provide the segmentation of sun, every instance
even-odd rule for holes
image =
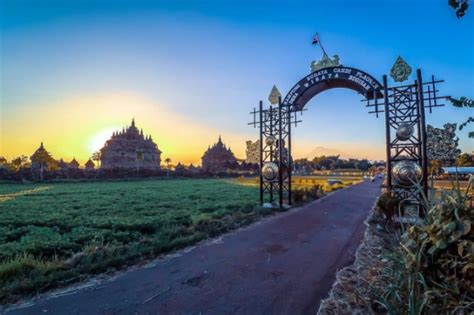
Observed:
[[[92,153],[97,151],[101,149],[104,145],[107,140],[112,136],[113,132],[118,130],[120,128],[116,127],[108,127],[108,128],[100,130],[100,131],[96,133],[90,138],[89,142],[88,147],[91,152]]]

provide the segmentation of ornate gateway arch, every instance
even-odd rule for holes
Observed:
[[[302,110],[306,103],[312,98],[318,94],[329,89],[336,88],[345,88],[354,90],[368,99],[383,98],[381,91],[382,86],[375,78],[360,70],[353,68],[339,66],[337,67],[330,67],[321,69],[310,74],[302,79],[291,89],[283,100],[283,104],[291,106],[295,110]]]
[[[303,78],[294,85],[283,99],[275,86],[269,98],[271,104],[264,108],[262,100],[252,113],[254,119],[250,124],[260,129],[260,204],[269,203],[283,205],[292,205],[292,186],[291,128],[301,122],[299,115],[309,100],[320,93],[333,88],[345,88],[353,90],[362,95],[369,112],[377,116],[384,113],[386,141],[386,171],[387,175],[386,188],[405,202],[418,203],[421,199],[420,192],[417,186],[421,185],[426,194],[428,187],[428,160],[426,152],[426,133],[425,112],[427,108],[431,113],[432,107],[444,106],[437,101],[447,98],[438,96],[437,83],[444,82],[431,77],[431,81],[423,82],[420,69],[416,71],[416,80],[412,84],[389,86],[386,74],[381,83],[372,76],[362,70],[341,66],[331,66],[327,67],[313,68],[313,72]],[[398,82],[405,81],[412,69],[399,57],[391,71],[391,76]]]

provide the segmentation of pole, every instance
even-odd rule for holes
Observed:
[[[328,57],[328,56],[322,44],[322,42],[318,33],[317,32],[317,37],[319,44],[320,48],[322,49],[324,56]]]
[[[287,113],[288,133],[288,205],[292,205],[292,189],[291,185],[292,177],[292,165],[291,144],[291,116],[290,105],[287,105],[286,109]]]
[[[278,118],[278,131],[279,135],[278,148],[278,160],[279,176],[278,181],[279,179],[279,206],[282,207],[283,203],[283,176],[282,169],[283,165],[282,161],[283,157],[283,151],[282,130],[282,113],[281,100],[281,96],[279,97]]]
[[[392,177],[391,154],[391,141],[390,128],[390,124],[389,117],[390,119],[389,106],[389,102],[387,76],[385,75],[383,76],[384,94],[384,105],[385,119],[386,141],[386,156],[387,162],[386,160],[387,180],[387,189],[390,194],[392,190]]]
[[[269,110],[270,116],[270,136],[273,136],[273,118],[274,112],[272,107],[270,106]],[[270,203],[273,204],[273,182],[271,181],[267,184],[269,184],[270,200]],[[274,161],[273,156],[274,155],[273,148],[274,147],[270,146],[270,162],[272,162]]]
[[[424,102],[423,87],[421,71],[420,69],[417,69],[417,84],[418,106],[420,115],[421,131],[422,164],[423,176],[422,181],[423,191],[426,197],[428,194],[428,165],[427,148],[426,144],[427,140],[426,129],[425,113]]]
[[[263,103],[261,100],[259,103],[259,119],[260,139],[260,159],[259,163],[260,185],[260,203],[263,207],[263,201],[264,203],[263,196],[263,176],[262,172],[263,166],[263,119]]]

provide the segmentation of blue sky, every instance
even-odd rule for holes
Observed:
[[[256,131],[246,125],[250,118],[248,112],[262,99],[266,100],[273,83],[284,94],[300,79],[309,73],[310,61],[321,58],[321,52],[310,43],[314,32],[318,31],[329,55],[338,54],[344,65],[362,69],[379,79],[388,72],[397,56],[401,55],[414,69],[421,68],[426,79],[433,74],[447,81],[439,87],[444,95],[473,97],[474,75],[474,21],[471,7],[463,19],[459,20],[445,1],[188,1],[3,1],[1,5],[1,105],[0,110],[3,139],[0,143],[0,154],[14,155],[47,137],[44,129],[53,125],[55,130],[69,130],[71,120],[52,110],[54,103],[71,107],[71,114],[78,110],[77,100],[120,92],[133,95],[128,112],[124,110],[112,123],[103,110],[95,119],[108,126],[128,123],[132,116],[144,125],[175,159],[197,160],[200,148],[204,149],[221,134],[239,156],[243,156],[244,140],[257,137]],[[382,119],[368,115],[357,94],[346,90],[331,90],[312,99],[295,134],[295,151],[301,156],[320,145],[346,151],[359,151],[357,156],[384,157],[384,129]],[[196,128],[201,130],[194,158],[172,153],[186,151],[189,136],[176,131],[176,139],[158,128],[167,116],[176,118],[176,129]],[[445,122],[463,122],[471,112],[447,106],[428,116],[427,122],[441,127]],[[474,146],[466,131],[459,134],[463,151],[472,151]],[[151,112],[132,103],[137,97],[161,109]],[[25,119],[33,112],[55,115],[56,119]],[[22,133],[9,125],[24,123],[28,133]],[[14,130],[20,142],[15,148],[9,139],[14,135],[8,130]],[[49,139],[60,155],[61,140]],[[109,113],[114,111],[114,105],[98,102],[97,107],[109,106]],[[92,117],[97,109],[93,106],[84,108]],[[90,117],[82,117],[84,125],[89,124]]]

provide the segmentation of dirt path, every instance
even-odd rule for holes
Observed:
[[[336,270],[350,263],[365,229],[364,221],[380,192],[380,180],[375,182],[365,182],[335,193],[321,200],[262,221],[239,231],[224,236],[220,241],[199,246],[180,255],[156,261],[152,266],[144,267],[126,273],[112,280],[79,291],[75,293],[54,298],[41,298],[32,306],[10,311],[6,314],[292,314],[315,314],[321,298],[325,297],[333,282]]]

